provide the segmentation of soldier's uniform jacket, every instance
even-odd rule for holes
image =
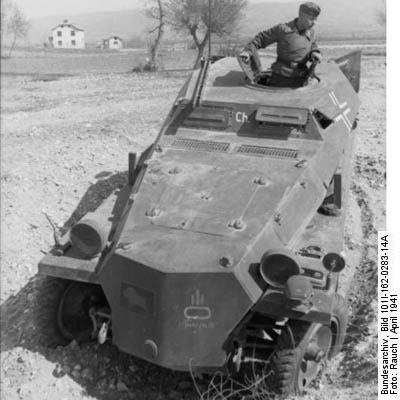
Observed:
[[[277,43],[277,61],[271,65],[272,72],[288,77],[299,77],[305,69],[307,60],[309,61],[310,54],[314,51],[319,51],[316,43],[314,30],[311,29],[300,32],[296,25],[297,18],[289,22],[279,24],[267,30],[263,31],[256,35],[254,39],[244,48],[250,51],[257,49],[264,48],[274,43]]]

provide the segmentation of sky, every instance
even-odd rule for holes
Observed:
[[[86,13],[108,11],[117,11],[142,7],[150,1],[148,0],[68,0],[64,2],[52,0],[13,0],[28,18],[37,18],[55,15],[64,14],[69,16],[77,14]],[[284,2],[297,1],[295,0],[249,0],[249,2],[264,2],[273,1]]]

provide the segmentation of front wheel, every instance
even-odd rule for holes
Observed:
[[[73,340],[80,342],[85,342],[94,339],[94,324],[90,314],[91,310],[101,310],[107,308],[107,302],[101,287],[98,285],[81,282],[77,282],[59,278],[48,277],[44,277],[40,279],[34,310],[36,326],[39,336],[39,342],[44,345],[50,347],[64,346]]]
[[[72,282],[66,289],[59,303],[57,313],[57,324],[60,331],[65,338],[69,340],[75,340],[78,342],[86,342],[95,339],[96,332],[93,321],[90,315],[91,310],[97,310],[106,307],[107,302],[101,286],[82,282]]]
[[[61,332],[57,324],[58,307],[62,297],[65,292],[66,288],[70,285],[71,281],[64,279],[47,276],[40,276],[37,281],[36,293],[33,310],[33,314],[35,322],[35,328],[37,332],[39,343],[47,347],[54,347],[67,345],[69,341]]]
[[[332,358],[338,354],[343,344],[347,323],[347,308],[344,300],[341,296],[336,295],[330,326],[319,323],[309,323],[301,321],[292,321],[287,327],[278,340],[276,349],[273,354],[271,360],[271,366],[273,373],[272,380],[278,394],[288,395],[293,392],[297,394],[303,394],[308,386],[314,381],[325,366],[327,360]]]

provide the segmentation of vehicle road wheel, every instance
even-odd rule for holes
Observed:
[[[39,337],[39,343],[48,347],[54,347],[67,345],[71,341],[63,336],[58,326],[57,320],[58,306],[65,291],[71,281],[63,279],[46,276],[40,276],[38,280],[38,285],[36,294],[33,315],[34,313],[35,324]]]
[[[57,313],[57,324],[60,331],[65,338],[79,342],[86,342],[95,339],[95,335],[93,335],[93,323],[88,311],[92,309],[98,309],[107,305],[107,301],[100,285],[91,284],[82,282],[72,282],[66,289],[59,303]]]
[[[273,354],[271,361],[271,367],[274,373],[271,380],[278,393],[285,395],[293,393],[302,395],[308,386],[314,381],[325,366],[326,360],[332,358],[339,353],[344,340],[345,333],[347,322],[347,311],[343,297],[337,295],[330,325],[326,325],[319,323],[307,323],[300,321],[293,321],[289,324],[288,329],[283,332],[277,343],[277,348]]]
[[[51,347],[64,346],[73,340],[81,342],[92,340],[93,324],[89,315],[89,310],[93,307],[95,308],[107,305],[106,299],[100,286],[81,282],[77,282],[59,278],[47,277],[42,278],[39,284],[34,311],[36,323],[36,328],[40,336],[39,342],[44,345]]]

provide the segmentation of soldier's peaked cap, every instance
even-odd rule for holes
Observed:
[[[304,2],[306,3],[302,3],[299,8],[299,12],[301,12],[310,15],[314,17],[318,17],[321,11],[320,7],[316,4],[313,2]]]

